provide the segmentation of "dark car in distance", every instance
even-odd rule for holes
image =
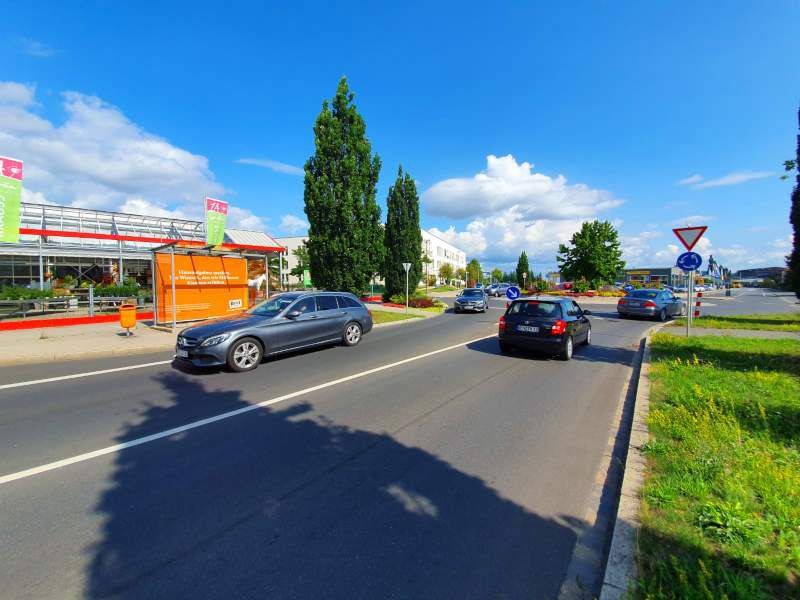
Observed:
[[[673,316],[685,316],[687,309],[686,302],[676,296],[672,290],[662,289],[637,289],[632,291],[626,296],[618,300],[617,310],[620,317],[639,316],[657,319],[662,322]]]
[[[239,372],[255,369],[264,357],[311,347],[340,343],[347,346],[355,346],[373,327],[372,317],[367,309],[354,295],[343,292],[290,292],[276,295],[238,315],[209,321],[184,329],[177,338],[176,359],[189,362],[198,367],[227,365],[231,370]]]
[[[501,352],[508,353],[516,349],[533,351],[557,355],[563,360],[571,360],[575,344],[591,344],[591,324],[588,318],[590,311],[581,309],[574,299],[542,296],[535,299],[519,299],[510,303],[504,315],[500,317],[498,332],[499,345]]]
[[[468,312],[487,312],[489,305],[488,297],[483,288],[465,288],[456,298],[454,304],[454,313]]]

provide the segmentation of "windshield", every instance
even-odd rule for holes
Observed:
[[[483,291],[479,289],[465,289],[462,295],[466,297],[480,297],[483,295]]]
[[[277,315],[292,303],[296,298],[296,296],[278,295],[254,306],[247,311],[249,314],[272,317]]]
[[[634,290],[630,295],[635,298],[643,298],[650,299],[654,298],[658,295],[659,291],[649,290]]]

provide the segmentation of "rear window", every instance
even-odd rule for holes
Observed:
[[[653,299],[657,297],[659,293],[658,291],[650,290],[635,290],[631,292],[630,296],[634,298]]]
[[[559,303],[546,301],[524,301],[522,302],[516,302],[512,304],[509,310],[509,314],[533,317],[562,318],[562,311]]]
[[[353,298],[345,296],[337,296],[340,308],[360,308],[362,305],[358,301]]]

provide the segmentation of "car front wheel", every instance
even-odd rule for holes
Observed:
[[[362,335],[362,330],[360,325],[355,322],[350,322],[345,328],[343,336],[343,343],[347,346],[355,346],[360,342]]]
[[[246,372],[254,369],[260,364],[263,354],[260,344],[254,338],[243,338],[231,345],[228,352],[227,363],[230,369],[236,372]]]

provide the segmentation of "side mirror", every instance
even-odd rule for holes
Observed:
[[[583,312],[584,315],[590,315],[592,314],[591,310],[587,309],[584,309]]]
[[[295,310],[288,312],[286,316],[289,320],[294,320],[301,316],[302,312]]]

